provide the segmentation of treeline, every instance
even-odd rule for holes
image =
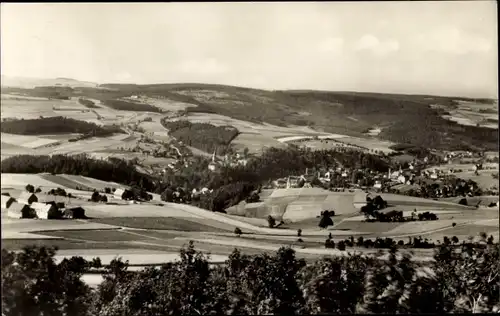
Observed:
[[[160,113],[164,112],[159,108],[145,103],[135,103],[122,100],[110,99],[100,101],[105,105],[116,110],[128,111],[143,112],[153,112]]]
[[[151,267],[138,272],[128,271],[128,263],[115,258],[103,271],[104,281],[94,290],[81,280],[82,274],[102,268],[101,260],[87,261],[80,257],[65,259],[58,263],[54,261],[55,249],[30,247],[19,253],[2,250],[2,311],[4,315],[74,315],[78,316],[95,315],[109,316],[114,315],[146,316],[199,314],[204,315],[273,314],[284,315],[307,314],[434,314],[457,313],[497,313],[500,308],[499,245],[475,245],[471,243],[460,251],[449,245],[441,245],[435,252],[434,261],[427,263],[415,262],[409,254],[400,254],[392,247],[387,261],[375,256],[352,255],[318,259],[309,263],[297,258],[294,250],[282,247],[275,254],[245,255],[234,249],[224,265],[210,265],[208,257],[194,249],[191,241],[189,246],[180,250],[180,261],[165,264],[159,269]]]
[[[36,119],[25,119],[4,121],[0,126],[1,132],[6,133],[25,135],[61,134],[74,133],[89,134],[93,136],[108,136],[117,133],[124,133],[118,126],[100,126],[96,124],[64,117],[59,116],[57,117],[47,117]]]
[[[32,89],[21,88],[15,87],[2,87],[2,92],[7,93],[12,93],[25,95],[35,97],[53,99],[68,100],[74,95],[74,91],[71,87],[59,86],[39,86]]]
[[[148,191],[153,192],[160,187],[158,182],[150,176],[140,173],[132,162],[128,162],[118,159],[113,159],[110,161],[93,159],[83,154],[70,156],[62,155],[43,156],[20,155],[10,157],[2,161],[0,168],[2,173],[41,173],[64,174],[79,175],[93,178],[105,181],[115,182],[131,186],[138,186]]]
[[[416,116],[412,119],[406,119],[382,130],[380,137],[385,138],[397,143],[410,144],[422,147],[446,150],[455,150],[478,151],[487,150],[498,151],[498,129],[494,129],[483,127],[461,125],[457,123],[446,120],[437,115],[428,115],[422,116]]]
[[[209,153],[216,151],[216,154],[221,155],[226,154],[231,142],[239,133],[237,129],[231,126],[216,126],[206,123],[192,123],[186,120],[172,121],[168,121],[164,118],[161,122],[163,126],[169,130],[169,134],[176,138],[178,141],[182,141],[186,145],[191,146]]]

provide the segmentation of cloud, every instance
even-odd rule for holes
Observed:
[[[389,53],[394,52],[399,50],[400,46],[398,41],[392,39],[384,41],[381,41],[376,37],[370,34],[368,34],[361,37],[355,44],[355,50],[361,51],[366,50],[371,51],[378,55],[385,55]]]
[[[342,51],[343,49],[344,44],[344,40],[342,38],[334,37],[330,37],[320,42],[318,46],[318,50],[321,52],[331,52],[338,53]]]
[[[211,74],[219,74],[228,72],[228,67],[220,62],[214,58],[207,58],[200,60],[192,60],[186,61],[180,64],[180,70],[185,73],[198,74],[204,75]]]
[[[416,42],[419,47],[425,51],[431,51],[455,54],[466,54],[472,52],[489,52],[493,47],[492,42],[482,37],[468,35],[455,28],[443,28],[441,29],[426,35],[419,35]]]

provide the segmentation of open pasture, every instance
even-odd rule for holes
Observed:
[[[385,153],[390,153],[394,151],[389,147],[395,144],[395,143],[388,141],[381,140],[376,138],[370,138],[368,139],[355,137],[345,136],[347,137],[339,138],[338,140],[345,143],[366,148],[371,151],[372,150],[377,151],[381,151]]]
[[[184,217],[168,217],[164,216],[162,217],[127,217],[97,218],[90,220],[93,222],[114,225],[122,227],[152,230],[169,230],[176,231],[199,232],[232,232],[235,227],[224,225],[215,221],[211,221],[206,219],[201,220],[193,218]],[[169,212],[164,212],[168,215]]]
[[[162,217],[181,218],[196,219],[201,217],[174,206],[170,206],[163,207],[150,204],[115,205],[97,204],[86,206],[86,215],[93,218],[115,218],[113,217],[123,218],[127,217],[134,218],[157,218]]]
[[[474,172],[469,172],[471,171],[465,172],[455,173],[454,175],[460,178],[467,180],[472,180],[478,183],[479,187],[484,190],[489,189],[495,186],[496,186],[498,190],[498,186],[499,180],[492,177],[494,173],[498,174],[499,170],[480,170],[478,171],[479,175],[475,175]]]
[[[287,136],[307,133],[311,135],[319,135],[320,133],[309,128],[299,127],[283,127],[265,123],[261,124],[254,123],[231,118],[227,116],[209,113],[189,113],[189,114],[178,119],[187,120],[194,123],[209,123],[213,125],[220,126],[229,125],[237,128],[240,133],[258,133],[273,138],[283,136]]]
[[[249,153],[254,154],[260,154],[265,147],[271,148],[269,147],[284,148],[288,146],[280,142],[271,137],[257,133],[241,133],[230,143],[238,150],[243,150],[245,147],[249,149]]]
[[[43,147],[52,146],[57,145],[61,141],[54,139],[41,136],[21,135],[5,133],[1,133],[1,137],[2,143],[11,144],[9,145],[19,146],[30,149],[35,149]],[[2,152],[4,149],[2,146]],[[10,148],[5,148],[8,149]]]

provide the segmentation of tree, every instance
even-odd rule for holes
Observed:
[[[90,287],[81,280],[82,275],[92,268],[100,267],[100,260],[89,262],[80,257],[73,257],[69,259],[65,259],[58,264],[54,262],[55,248],[35,247],[25,247],[21,253],[9,252],[2,248],[2,314],[7,315],[74,315],[78,316],[91,315],[90,310],[92,297]]]
[[[242,232],[240,228],[236,227],[234,231],[235,234],[239,237],[241,236]]]
[[[342,240],[338,242],[337,245],[337,249],[343,251],[347,248],[346,247],[345,241]]]
[[[323,212],[323,214],[319,223],[318,226],[324,229],[325,229],[329,226],[333,226],[333,221],[330,217],[328,212]]]
[[[38,187],[35,192],[35,193],[39,193],[43,191],[40,189],[42,188]]]
[[[302,231],[303,230],[299,229],[297,231],[297,236],[300,237],[302,236]]]
[[[276,224],[276,222],[274,218],[270,215],[268,215],[267,220],[269,228],[274,228]]]
[[[100,194],[96,191],[95,190],[91,196],[91,201],[94,202],[99,202],[100,200]]]
[[[25,186],[25,188],[27,192],[32,193],[36,192],[35,191],[35,189],[33,185],[29,184]]]

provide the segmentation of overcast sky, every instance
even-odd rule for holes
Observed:
[[[3,75],[46,78],[67,77],[101,83],[110,82],[157,83],[184,82],[216,83],[268,89],[306,89],[417,93],[481,96],[497,96],[497,10],[495,1],[439,2],[414,2],[220,3],[69,3],[1,4],[1,69]]]

